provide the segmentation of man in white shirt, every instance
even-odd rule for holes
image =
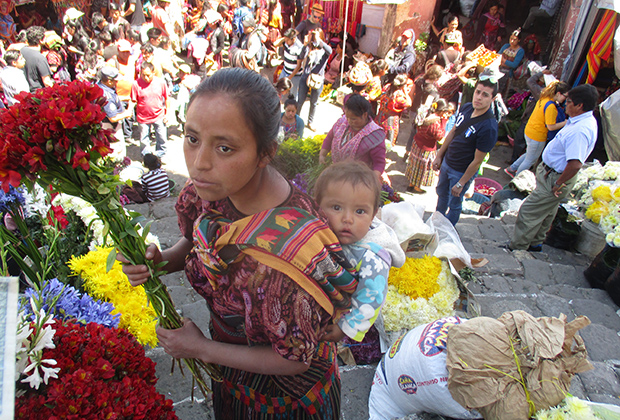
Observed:
[[[566,101],[566,113],[569,117],[566,125],[546,147],[542,155],[542,161],[539,165],[536,172],[536,189],[529,195],[520,208],[512,239],[509,245],[509,249],[522,249],[539,253],[542,249],[542,244],[557,212],[560,202],[569,195],[577,179],[577,174],[595,146],[598,133],[598,124],[593,114],[598,98],[598,91],[591,85],[580,85],[569,91]]]
[[[535,19],[540,18],[549,18],[553,17],[556,13],[561,4],[561,0],[542,0],[540,6],[535,6],[531,8],[527,18],[522,27],[525,30],[529,29],[533,24]]]
[[[19,51],[15,50],[10,50],[5,53],[4,58],[7,64],[7,66],[0,71],[0,79],[9,107],[18,102],[14,96],[21,92],[29,92],[29,85],[23,70],[26,61]]]

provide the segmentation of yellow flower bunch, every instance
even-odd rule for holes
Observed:
[[[384,321],[385,330],[389,332],[405,330],[408,330],[444,317],[454,315],[454,304],[460,294],[454,277],[450,271],[448,263],[437,259],[440,264],[440,272],[436,279],[436,283],[438,287],[438,291],[427,299],[420,297],[414,299],[404,294],[399,292],[396,286],[391,283],[388,287],[388,291],[385,304],[382,309]]]
[[[585,215],[588,219],[592,220],[594,223],[599,224],[602,218],[606,217],[610,213],[610,209],[608,203],[599,201],[595,201],[587,208]]]
[[[392,268],[389,273],[388,282],[396,287],[399,292],[408,296],[414,299],[421,297],[427,299],[436,294],[440,288],[437,282],[438,277],[442,269],[442,264],[440,259],[436,257],[426,255],[422,258],[407,258],[405,264],[400,268]]]
[[[569,396],[562,403],[555,407],[548,409],[538,411],[534,416],[534,420],[599,420],[600,418],[595,414],[590,406],[586,402],[575,397]]]
[[[110,271],[106,273],[106,264],[111,248],[98,248],[81,257],[74,257],[67,263],[74,273],[84,280],[84,288],[93,298],[105,300],[112,303],[116,309],[112,313],[121,313],[119,328],[125,328],[137,339],[140,344],[153,347],[157,345],[157,340],[155,329],[157,323],[156,314],[152,306],[148,304],[146,293],[142,287],[132,287],[122,269],[121,265],[117,260]]]
[[[612,199],[612,195],[611,188],[607,185],[601,185],[592,190],[592,199],[596,201],[607,202],[611,201]]]

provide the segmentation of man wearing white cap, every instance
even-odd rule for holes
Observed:
[[[414,47],[415,35],[413,29],[407,29],[402,34],[399,42],[395,49],[393,59],[387,64],[389,65],[387,73],[388,80],[391,82],[397,74],[403,74],[407,75],[415,62],[416,56]]]
[[[132,108],[126,110],[116,91],[117,81],[119,76],[119,72],[115,67],[105,66],[99,71],[99,80],[97,84],[103,91],[104,96],[108,101],[103,107],[103,111],[107,114],[102,124],[102,128],[112,129],[118,142],[111,144],[113,151],[112,155],[117,158],[123,158],[126,154],[126,149],[125,140],[123,134],[121,121],[132,116],[133,112]]]

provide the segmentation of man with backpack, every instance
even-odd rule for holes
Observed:
[[[476,84],[472,102],[462,105],[457,116],[455,126],[446,137],[433,164],[433,170],[440,170],[439,179],[436,191],[438,196],[437,211],[447,216],[452,224],[456,225],[460,217],[463,197],[484,159],[486,154],[492,150],[497,140],[498,124],[490,107],[497,96],[498,90],[497,79],[481,77]]]

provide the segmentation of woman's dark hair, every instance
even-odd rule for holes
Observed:
[[[28,42],[27,41],[27,32],[26,30],[22,30],[17,34],[16,38],[17,42],[24,43]]]
[[[230,9],[229,8],[226,4],[220,3],[217,8],[217,12],[221,14],[221,13],[226,12]]]
[[[435,106],[433,112],[436,113],[442,112],[448,110],[448,104],[446,100],[442,98],[439,98],[434,104]]]
[[[192,95],[188,104],[188,110],[196,98],[204,96],[227,95],[235,101],[246,119],[247,124],[254,135],[257,143],[257,151],[259,156],[263,156],[271,151],[276,144],[280,123],[280,101],[275,89],[269,81],[256,72],[241,68],[226,68],[216,71],[214,75],[201,82]]]
[[[516,36],[520,41],[522,38],[522,33],[521,28],[519,28],[515,30],[511,33],[512,36]]]
[[[403,74],[397,74],[394,79],[390,85],[388,94],[389,93],[390,94],[401,88],[406,84],[408,79],[407,75]]]
[[[597,89],[593,86],[589,84],[583,84],[575,87],[568,92],[568,96],[576,107],[581,104],[583,105],[583,112],[593,111],[597,104],[599,96]]]
[[[293,28],[289,28],[283,33],[283,37],[291,39],[295,39],[297,35],[297,31]]]
[[[164,35],[161,39],[159,48],[166,49],[169,47],[170,43],[171,42],[169,37]]]
[[[371,62],[369,66],[373,75],[374,76],[378,75],[380,72],[388,69],[388,64],[382,59],[378,59],[372,62]]]
[[[367,99],[362,96],[358,94],[352,94],[347,100],[345,104],[344,103],[344,108],[348,110],[358,117],[361,116],[365,113],[370,117],[374,116],[373,115],[372,108],[370,103]]]
[[[128,40],[131,40],[136,42],[140,42],[141,40],[140,34],[134,29],[129,29],[126,35]]]
[[[287,78],[281,78],[283,79],[279,79],[275,86],[276,91],[280,93],[288,90],[292,89],[293,85],[293,83]]]
[[[154,54],[154,48],[152,44],[148,43],[144,44],[143,44],[140,49],[143,54],[146,53]]]
[[[438,64],[434,64],[428,69],[424,75],[424,79],[429,80],[427,79],[438,80],[443,74],[443,68],[439,65]]]
[[[446,17],[445,23],[450,23],[457,19],[458,22],[459,18],[458,15],[456,15],[449,13]]]
[[[295,95],[289,95],[285,102],[284,103],[284,108],[285,108],[290,105],[294,105],[296,109],[298,108],[298,104],[294,96]]]
[[[153,154],[149,153],[144,155],[143,159],[143,163],[146,168],[150,170],[153,170],[158,169],[161,167],[161,163],[160,158]]]

